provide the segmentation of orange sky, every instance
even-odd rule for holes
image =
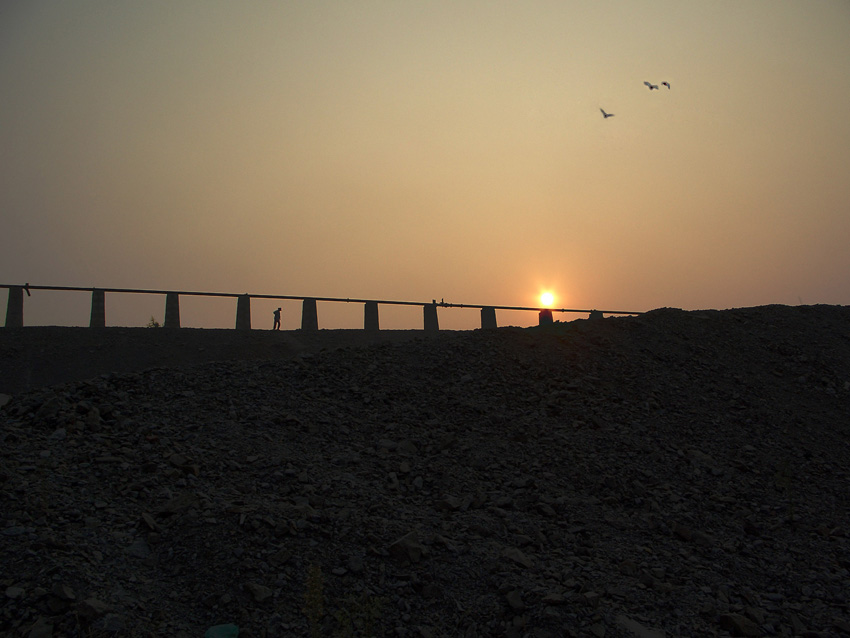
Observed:
[[[80,0],[0,4],[0,283],[197,290],[535,306],[542,290],[551,289],[558,307],[647,310],[658,307],[723,308],[769,304],[850,304],[850,117],[850,5],[846,1],[578,2],[565,1],[351,2],[229,2],[198,0],[110,3]],[[26,299],[25,323],[84,325],[88,322],[89,299],[85,294],[41,293]],[[162,321],[164,299],[108,296],[107,323],[144,326],[152,314]],[[236,305],[228,300],[183,300],[183,325],[231,328]],[[321,327],[362,327],[362,307],[321,304]],[[381,308],[382,327],[421,328],[421,310]],[[441,327],[476,327],[478,311],[441,310]],[[253,306],[254,327],[271,327],[272,301]],[[284,307],[284,329],[300,326],[300,307],[293,301]],[[503,313],[499,324],[533,325],[535,314]],[[650,92],[643,81],[672,84]]]

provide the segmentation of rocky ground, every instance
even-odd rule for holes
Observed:
[[[574,321],[541,328],[445,333],[343,347],[281,347],[278,356],[223,360],[106,374],[25,391],[0,389],[0,436],[0,632],[12,636],[180,636],[227,635],[227,625],[239,626],[239,636],[514,636],[519,637],[850,636],[850,307],[766,307],[721,311],[657,310],[638,317]],[[1,341],[1,354],[25,363],[53,356],[56,344],[31,345],[20,336],[16,345]]]
[[[155,367],[169,367],[223,360],[279,360],[344,347],[403,341],[424,336],[421,330],[386,330],[375,332],[361,330],[281,331],[261,330],[239,331],[231,329],[161,329],[112,327],[101,329],[49,326],[34,326],[24,328],[0,329],[0,393],[13,394],[50,385],[89,378],[112,372],[134,372]]]

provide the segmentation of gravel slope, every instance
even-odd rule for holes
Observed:
[[[570,322],[543,328],[448,333],[396,342],[302,352],[302,356],[213,362],[101,376],[12,395],[0,410],[0,483],[3,492],[0,547],[6,603],[0,612],[0,631],[10,635],[201,636],[209,627],[232,622],[247,636],[581,636],[838,636],[850,634],[850,493],[850,308],[833,306],[767,307],[722,311],[657,310],[639,317]]]
[[[423,331],[386,330],[377,332],[358,330],[285,331],[182,328],[178,330],[112,327],[100,329],[77,327],[34,326],[0,330],[0,392],[11,394],[59,383],[82,380],[112,372],[131,372],[157,367],[175,367],[220,360],[278,360],[343,347],[362,346],[376,343],[397,342],[427,336]]]

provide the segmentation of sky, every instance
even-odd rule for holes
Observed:
[[[556,308],[644,311],[656,308],[717,309],[774,304],[850,304],[850,37],[850,4],[845,0],[660,0],[230,1],[6,0],[0,11],[0,284],[156,289],[539,307],[541,292],[552,291]],[[37,291],[25,298],[24,325],[88,325],[90,294]],[[165,314],[162,296],[107,294],[106,325],[142,325]],[[194,327],[234,327],[235,300],[182,297],[181,324]],[[321,328],[362,328],[363,306],[328,302],[318,307]],[[300,327],[300,302],[252,301],[252,326],[271,328],[273,307],[283,306],[283,329]],[[421,328],[422,308],[381,306],[381,328]],[[478,310],[439,310],[441,328],[477,328]],[[535,325],[535,312],[499,311],[499,325]]]

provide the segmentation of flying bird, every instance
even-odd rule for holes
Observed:
[[[614,116],[614,114],[612,113],[606,113],[603,108],[602,110],[600,107],[600,110],[602,114],[604,119]]]
[[[668,91],[671,87],[669,82],[664,81],[664,82],[660,83],[668,88]]]
[[[644,84],[648,87],[650,91],[659,89],[659,87],[658,85],[654,85],[646,81],[644,81]]]

